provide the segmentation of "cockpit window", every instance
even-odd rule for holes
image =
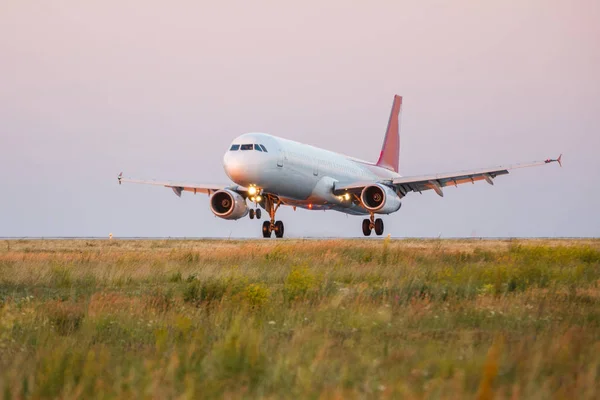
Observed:
[[[262,152],[262,150],[259,145],[260,144],[254,144],[254,149],[258,151]]]
[[[242,150],[253,150],[253,144],[242,144],[240,148]]]
[[[238,144],[233,144],[230,149],[230,151],[237,151],[239,149],[240,145]]]
[[[259,146],[261,147],[264,152],[268,152],[264,145],[260,144]]]

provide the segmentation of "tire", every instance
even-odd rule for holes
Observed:
[[[382,219],[379,218],[375,220],[375,233],[379,236],[381,236],[383,234],[384,230],[384,224]]]
[[[371,235],[370,220],[368,219],[364,219],[362,223],[362,229],[364,236],[369,236]]]
[[[249,212],[249,217],[250,219],[254,219],[255,214],[255,210],[254,209],[250,209]]]
[[[275,224],[275,234],[277,238],[282,238],[284,235],[284,225],[282,221],[276,221]]]
[[[271,232],[270,221],[264,221],[262,227],[262,233],[264,238],[270,238],[271,236]]]
[[[255,213],[256,219],[261,219],[261,215],[262,213],[260,209],[256,209]]]

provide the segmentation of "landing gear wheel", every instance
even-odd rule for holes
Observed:
[[[284,234],[284,225],[282,221],[276,221],[275,224],[275,234],[277,238],[282,238]]]
[[[371,231],[370,220],[368,219],[364,219],[362,223],[362,229],[364,236],[369,236],[371,235]]]
[[[382,219],[379,218],[375,220],[375,225],[374,230],[375,228],[375,233],[379,236],[381,236],[383,234],[384,230],[384,224],[382,220]]]
[[[250,219],[254,219],[255,215],[255,211],[254,209],[250,209],[249,212],[249,217]]]
[[[270,238],[271,236],[271,225],[269,221],[264,221],[262,227],[262,233],[264,238]]]
[[[264,203],[261,203],[268,214],[269,220],[264,222],[262,226],[263,237],[266,238],[271,237],[271,232],[274,231],[277,238],[282,238],[284,235],[284,225],[282,221],[275,221],[275,215],[277,210],[282,203],[278,198],[269,194],[264,194]],[[258,220],[261,216],[261,211],[257,208],[255,212],[255,216],[256,216]]]

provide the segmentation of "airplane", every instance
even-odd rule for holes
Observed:
[[[209,194],[209,207],[215,216],[228,220],[237,220],[247,216],[261,220],[261,208],[267,212],[269,218],[262,223],[262,236],[269,239],[273,232],[278,239],[284,237],[284,223],[275,217],[280,205],[311,210],[333,210],[352,215],[370,216],[362,221],[363,236],[370,236],[373,229],[378,236],[384,233],[383,220],[375,216],[394,213],[401,208],[401,200],[410,193],[431,190],[443,198],[445,187],[484,181],[491,185],[497,176],[508,174],[509,170],[543,165],[556,162],[562,167],[562,155],[554,159],[522,164],[416,176],[400,176],[399,169],[401,96],[395,94],[381,151],[377,162],[372,163],[309,145],[263,133],[246,133],[234,139],[223,157],[223,164],[226,174],[235,184],[212,185],[173,181],[142,180],[123,177],[122,173],[118,175],[118,184],[125,182],[156,185],[171,188],[178,197],[184,192]]]

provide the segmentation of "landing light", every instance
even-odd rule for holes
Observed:
[[[254,196],[257,192],[257,188],[254,186],[250,186],[248,189],[248,194],[252,196]]]
[[[345,201],[351,200],[350,199],[350,195],[347,193],[346,193],[343,195],[337,196],[337,199],[342,202]]]
[[[256,195],[255,201],[257,202],[261,202],[262,198],[259,194],[257,197]]]

